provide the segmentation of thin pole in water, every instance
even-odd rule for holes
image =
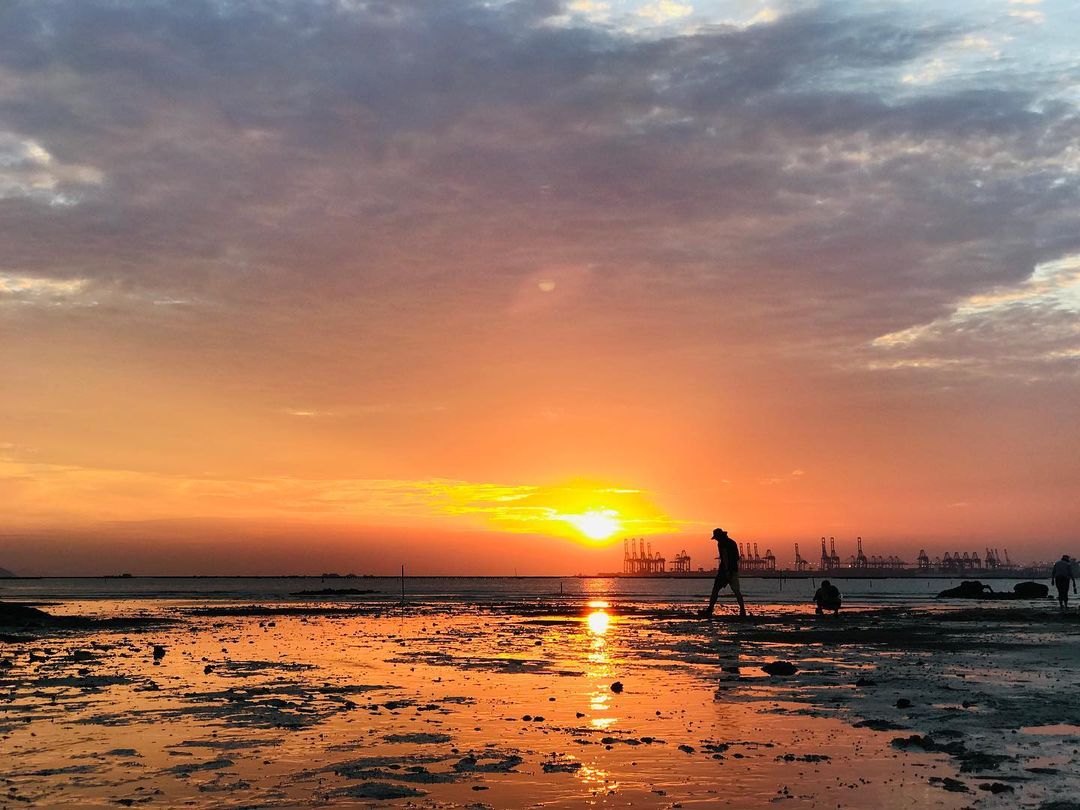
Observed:
[[[405,579],[404,566],[402,563],[401,568],[401,600],[404,605],[405,599]]]

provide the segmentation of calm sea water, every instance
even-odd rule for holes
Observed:
[[[143,599],[191,600],[195,602],[249,600],[253,602],[311,599],[296,592],[325,589],[362,589],[376,592],[356,599],[401,599],[402,579],[394,577],[332,578],[310,577],[255,578],[181,577],[135,577],[131,578],[72,578],[0,579],[0,599],[44,600]],[[612,598],[649,603],[685,603],[708,597],[711,579],[651,579],[544,577],[405,577],[404,587],[407,597],[419,600],[481,602],[542,599],[553,597]],[[958,585],[962,579],[908,578],[887,579],[834,579],[849,603],[869,604],[924,601],[933,598],[939,591]],[[742,588],[749,602],[796,603],[809,600],[821,579],[742,579]],[[1011,591],[1017,580],[990,580],[994,591]],[[731,601],[730,591],[722,591],[722,601]]]

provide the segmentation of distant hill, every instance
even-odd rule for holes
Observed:
[[[0,568],[0,578],[15,577],[16,575],[15,573],[9,570],[4,568]]]

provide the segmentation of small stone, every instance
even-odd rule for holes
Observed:
[[[161,645],[155,645],[153,649],[153,658],[156,660],[160,659],[164,657],[166,653],[166,648]]]
[[[787,677],[795,674],[798,668],[795,664],[785,661],[774,661],[764,665],[762,668],[768,675]]]
[[[912,705],[910,700],[906,698],[899,698],[895,704],[896,708],[903,709],[908,708]]]
[[[611,684],[610,689],[613,693],[621,693],[623,690],[623,685],[619,680]]]

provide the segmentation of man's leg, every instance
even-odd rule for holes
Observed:
[[[740,616],[744,618],[747,614],[739,580],[739,576],[737,572],[735,572],[730,575],[729,582],[731,588],[738,602],[740,610]]]
[[[718,571],[713,584],[708,607],[702,610],[700,615],[705,616],[711,616],[718,598],[718,593],[724,586],[728,584],[728,580],[726,575],[723,571]]]

